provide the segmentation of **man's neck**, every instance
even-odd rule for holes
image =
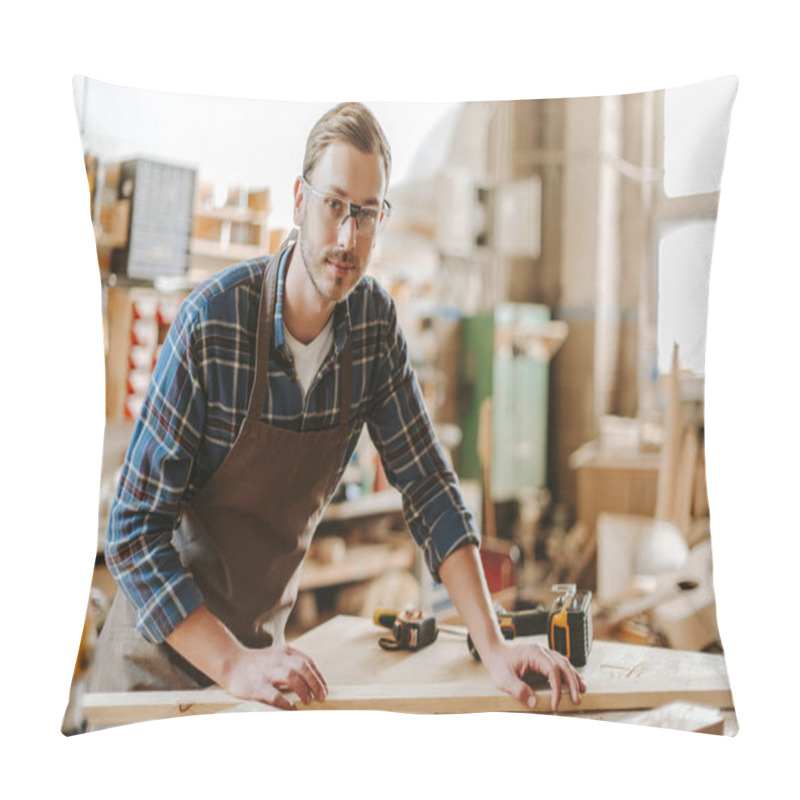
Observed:
[[[310,279],[302,258],[299,243],[293,249],[286,266],[284,281],[284,302],[282,314],[284,324],[294,338],[303,344],[308,344],[319,335],[333,312],[335,304],[322,297],[317,291]]]

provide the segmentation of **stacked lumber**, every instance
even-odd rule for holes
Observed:
[[[679,358],[677,343],[673,349],[672,369],[667,379],[667,398],[664,427],[664,435],[659,468],[655,518],[675,525],[683,534],[690,546],[706,535],[706,527],[701,523],[708,515],[707,497],[705,487],[705,459],[702,430],[698,422],[685,417],[681,399]],[[699,524],[694,523],[696,519],[702,520]]]
[[[605,518],[609,526],[618,525],[614,535],[606,538],[606,548],[613,542],[616,552],[605,552],[606,562],[613,557],[617,578],[604,583],[616,583],[614,597],[601,597],[605,604],[596,610],[595,631],[597,636],[625,640],[631,624],[642,626],[655,640],[672,648],[687,650],[719,649],[719,633],[716,620],[705,476],[702,421],[687,413],[681,394],[681,376],[677,345],[674,346],[671,372],[666,378],[666,401],[655,510],[652,520],[633,517]],[[640,556],[645,538],[669,532],[686,553],[678,561],[660,569],[647,570],[635,576],[625,573],[625,557],[618,550],[624,547],[626,521],[629,527],[639,526],[639,536],[627,536],[629,571],[637,548]],[[658,544],[664,557],[666,545],[663,534]],[[598,541],[598,548],[603,549],[602,535]],[[676,559],[674,546],[669,556]]]

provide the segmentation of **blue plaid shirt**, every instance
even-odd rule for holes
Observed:
[[[137,628],[149,642],[161,642],[204,600],[190,573],[183,567],[170,540],[183,503],[198,492],[218,468],[233,445],[244,420],[254,377],[255,341],[262,276],[269,259],[261,257],[230,267],[205,281],[183,302],[164,344],[134,430],[110,515],[105,560],[121,589],[138,610]],[[402,492],[405,520],[435,579],[442,560],[457,547],[479,540],[473,519],[463,502],[454,473],[448,469],[433,432],[391,298],[370,276],[364,277],[347,299],[334,307],[334,344],[304,402],[284,340],[282,318],[283,278],[289,251],[280,264],[273,342],[270,355],[268,389],[261,421],[296,431],[315,431],[336,426],[339,414],[337,385],[340,354],[349,335],[353,344],[353,389],[350,436],[337,475],[338,481],[353,453],[364,422],[380,454],[388,480]]]

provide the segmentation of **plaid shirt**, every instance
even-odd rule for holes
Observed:
[[[269,259],[261,257],[231,267],[205,281],[183,302],[162,349],[128,451],[110,515],[105,560],[122,590],[137,609],[137,628],[148,641],[161,643],[202,600],[200,591],[170,542],[183,502],[198,493],[232,448],[245,417],[254,375],[255,339],[262,277]],[[266,424],[298,431],[315,431],[336,426],[339,413],[337,383],[341,367],[338,358],[349,335],[353,344],[353,390],[349,439],[337,473],[337,482],[354,452],[364,422],[380,454],[388,480],[402,492],[405,520],[435,579],[442,559],[462,544],[479,541],[473,519],[462,500],[454,473],[449,469],[436,442],[390,296],[370,277],[364,277],[347,299],[334,309],[334,344],[304,402],[284,340],[282,319],[283,277],[288,257],[280,263],[274,333],[269,362],[268,392],[261,418]]]

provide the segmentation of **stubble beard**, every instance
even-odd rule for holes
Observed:
[[[300,253],[308,276],[316,292],[327,302],[338,303],[345,299],[353,290],[360,281],[363,271],[359,258],[350,252],[336,247],[323,248],[319,253],[318,260],[315,260],[314,247],[301,235],[300,240]],[[330,269],[327,263],[328,259],[346,264],[354,269],[350,276],[339,276],[333,275],[331,281],[325,281],[323,276]]]

